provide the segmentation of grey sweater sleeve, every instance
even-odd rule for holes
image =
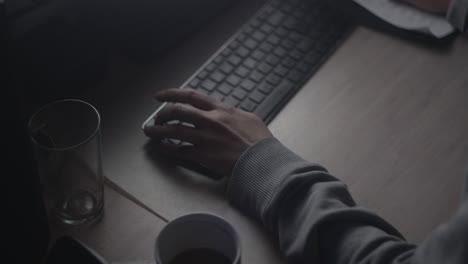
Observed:
[[[455,27],[462,32],[466,34],[468,34],[468,0],[452,0],[449,9],[447,13],[447,18],[450,23]]]
[[[397,230],[377,215],[356,205],[344,184],[330,174],[321,166],[307,162],[286,148],[277,139],[269,138],[257,143],[245,151],[235,166],[228,184],[228,196],[231,203],[245,213],[261,221],[276,240],[283,255],[288,263],[335,263],[339,264],[368,263],[374,264],[381,263],[468,263],[468,206],[466,202],[450,222],[440,228],[419,246],[406,242]]]

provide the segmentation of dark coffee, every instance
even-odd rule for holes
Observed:
[[[194,248],[196,249],[191,249],[183,252],[175,256],[168,264],[199,264],[197,263],[204,264],[232,264],[232,261],[227,257],[221,253],[217,251],[211,249],[205,248]]]

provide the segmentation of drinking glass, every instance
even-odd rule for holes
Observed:
[[[103,211],[104,191],[104,179],[102,170],[101,151],[100,116],[95,107],[84,101],[73,99],[63,99],[46,105],[33,114],[28,123],[29,134],[34,146],[35,155],[42,186],[44,199],[49,216],[55,216],[65,223],[75,225],[85,223],[100,217]]]

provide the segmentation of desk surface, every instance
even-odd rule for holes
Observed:
[[[350,190],[359,203],[375,211],[391,222],[411,241],[416,242],[423,239],[439,224],[448,219],[457,207],[463,185],[464,173],[468,160],[468,49],[468,39],[459,37],[449,51],[436,51],[364,28],[358,28],[276,117],[269,126],[277,138],[307,160],[320,163],[349,185]],[[282,263],[272,242],[257,223],[247,218],[225,202],[225,182],[216,182],[176,167],[161,158],[147,156],[143,148],[147,141],[140,129],[141,122],[158,106],[151,98],[155,91],[180,85],[234,30],[253,9],[253,5],[237,8],[167,55],[155,65],[139,66],[117,59],[108,78],[90,99],[100,109],[103,118],[104,168],[107,177],[162,217],[169,220],[186,213],[200,211],[211,212],[225,217],[240,233],[245,263]]]
[[[111,187],[106,186],[105,191],[105,196],[104,215],[100,221],[84,226],[69,226],[56,223],[51,223],[52,240],[55,240],[58,236],[69,235],[75,237],[97,252],[108,261],[112,263],[116,262],[149,261],[154,260],[154,245],[157,234],[162,230],[166,223],[151,213],[131,201]]]

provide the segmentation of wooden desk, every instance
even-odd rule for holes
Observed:
[[[467,38],[458,38],[451,50],[442,52],[429,49],[364,28],[358,28],[352,35],[272,122],[269,127],[282,142],[306,159],[322,164],[348,184],[352,193],[359,203],[377,212],[396,226],[410,241],[419,242],[430,233],[434,227],[448,219],[457,207],[462,189],[463,173],[468,161],[468,42]],[[157,90],[178,86],[230,35],[252,9],[240,8],[217,21],[154,65],[141,66],[117,60],[108,78],[90,99],[101,111],[103,118],[104,167],[107,177],[164,218],[169,220],[186,213],[197,211],[211,212],[222,216],[232,223],[240,233],[245,263],[283,263],[274,244],[255,221],[247,218],[226,203],[224,195],[225,185],[175,167],[163,160],[145,155],[144,146],[147,140],[140,129],[141,122],[157,107],[151,96]]]
[[[427,49],[360,27],[338,52],[319,71],[270,125],[270,129],[283,142],[301,156],[324,165],[335,175],[348,184],[353,195],[359,203],[377,212],[393,224],[411,241],[421,241],[439,224],[448,219],[458,206],[468,162],[468,38],[458,38],[450,51],[442,52]]]

